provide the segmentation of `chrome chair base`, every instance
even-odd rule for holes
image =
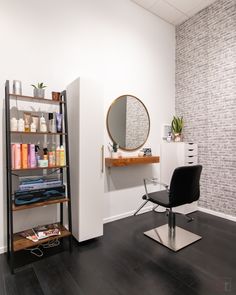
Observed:
[[[175,252],[176,252],[189,245],[201,239],[202,237],[185,230],[181,228],[176,226],[175,228],[171,230],[167,223],[166,224],[151,230],[144,232],[145,235],[161,244]]]

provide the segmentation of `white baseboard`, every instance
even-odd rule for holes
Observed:
[[[198,207],[198,210],[209,214],[214,215],[218,217],[219,217],[230,220],[236,222],[236,217],[234,216],[233,216],[219,212],[214,211],[206,208]]]
[[[118,220],[124,218],[131,216],[135,213],[136,210],[134,210],[132,211],[127,212],[117,215],[116,215],[106,218],[103,219],[104,224],[107,223]],[[152,210],[153,208],[152,204],[151,206],[145,207],[140,210],[139,214],[147,212]]]
[[[236,217],[234,216],[233,216],[219,212],[218,212],[208,209],[200,207],[197,207],[197,210],[213,215],[236,222]],[[131,216],[135,213],[135,210],[133,211],[126,212],[118,215],[116,215],[106,218],[103,219],[104,224],[107,223],[114,221]],[[139,214],[141,214],[152,210],[153,208],[153,206],[149,206],[147,207],[143,207],[145,208],[141,209]]]

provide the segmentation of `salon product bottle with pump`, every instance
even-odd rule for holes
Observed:
[[[47,128],[46,121],[43,115],[43,113],[40,119],[40,132],[47,132]]]
[[[35,145],[35,150],[36,164],[38,167],[38,162],[40,159],[39,151],[40,149],[39,145]]]
[[[48,149],[47,148],[43,148],[43,160],[48,160]]]
[[[60,166],[60,147],[59,145],[56,149],[56,166]]]
[[[65,153],[63,145],[61,145],[60,150],[60,166],[64,166],[65,164]]]

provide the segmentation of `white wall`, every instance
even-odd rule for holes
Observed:
[[[151,146],[155,154],[159,153],[159,145],[161,137],[161,127],[163,123],[170,122],[174,109],[175,36],[174,27],[159,19],[128,0],[52,0],[48,1],[24,0],[1,0],[0,19],[0,111],[0,163],[3,163],[4,155],[3,143],[4,131],[3,117],[4,89],[4,83],[6,79],[20,79],[23,83],[23,92],[30,95],[32,91],[30,84],[43,81],[48,85],[47,92],[49,97],[52,90],[59,91],[78,76],[88,76],[99,80],[104,86],[105,113],[113,100],[123,94],[132,94],[138,97],[143,101],[150,113],[151,123],[151,132],[146,146]],[[104,219],[133,210],[139,205],[142,192],[141,181],[144,175],[159,174],[159,165],[155,165],[154,172],[150,166],[111,169],[105,177],[105,186]],[[0,164],[0,250],[6,243],[6,230],[5,215],[6,205],[3,188],[5,168]],[[42,208],[19,213],[17,221],[18,227],[23,226],[23,220],[31,220],[34,225],[41,218],[43,224],[45,209],[47,217],[52,208]],[[110,141],[105,130],[105,146]],[[104,116],[104,131],[105,129],[105,115]]]

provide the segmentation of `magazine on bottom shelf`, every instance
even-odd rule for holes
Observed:
[[[22,236],[34,242],[38,242],[39,240],[48,238],[54,236],[60,236],[61,234],[58,224],[50,224],[48,225],[38,226],[29,230],[22,232],[21,235]]]

